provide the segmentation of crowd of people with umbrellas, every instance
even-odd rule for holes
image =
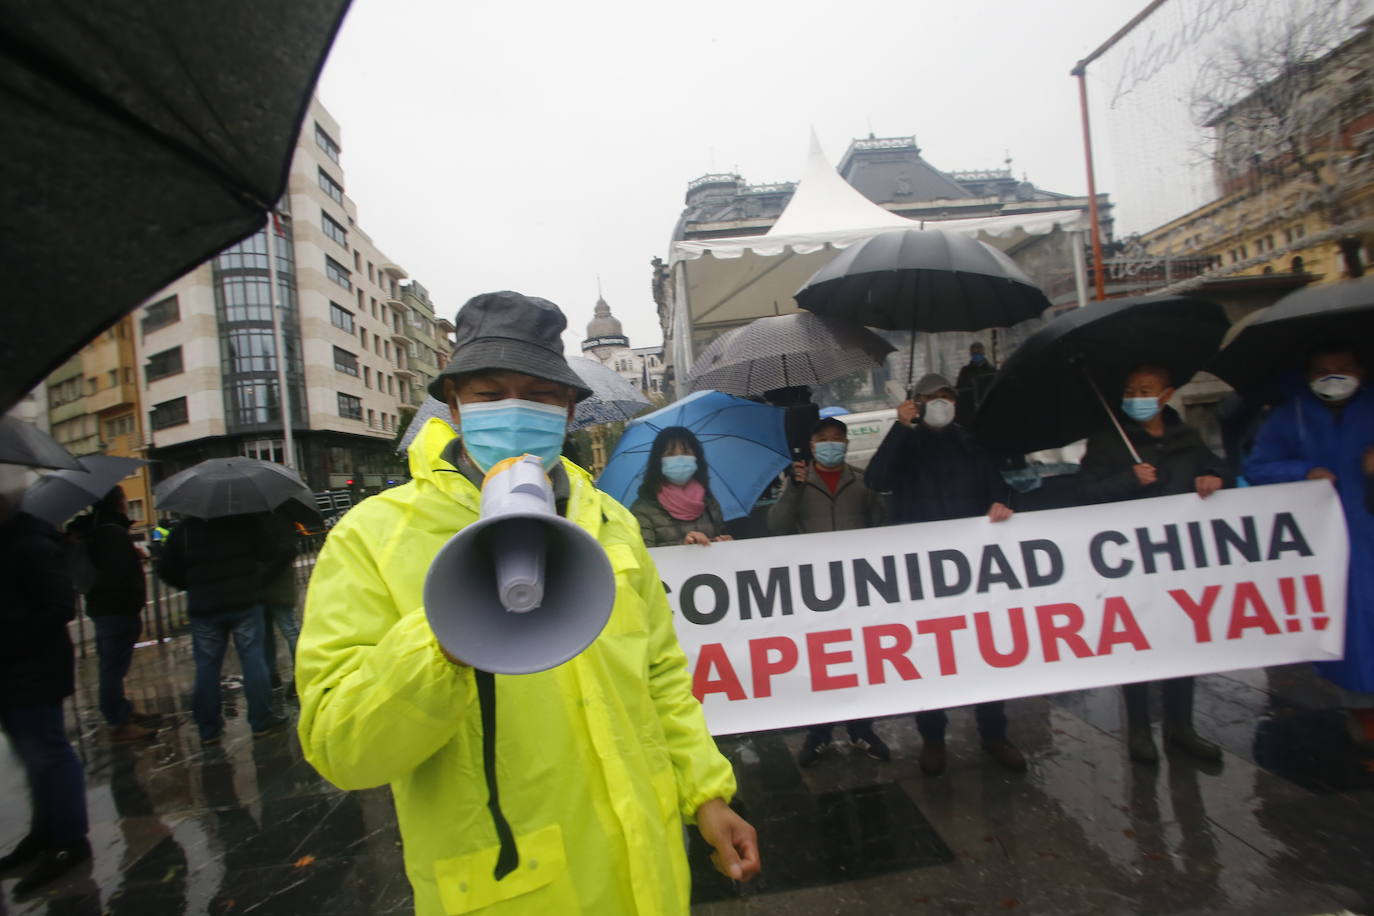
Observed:
[[[1354,281],[1296,292],[1233,330],[1221,306],[1194,297],[1156,296],[1103,301],[1049,319],[994,371],[979,343],[958,382],[931,371],[915,378],[917,334],[1000,328],[1039,318],[1049,302],[1006,256],[982,243],[932,229],[886,233],[844,251],[796,295],[803,312],[757,319],[720,337],[700,354],[687,381],[692,393],[650,414],[644,394],[594,360],[567,361],[592,395],[577,405],[570,430],[618,421],[627,424],[596,486],[633,511],[646,546],[701,545],[739,537],[820,532],[977,516],[1001,523],[1017,511],[1190,493],[1204,499],[1221,488],[1304,479],[1331,480],[1345,509],[1352,547],[1345,659],[1319,667],[1338,692],[1356,742],[1374,746],[1374,396],[1365,381],[1374,302],[1374,280]],[[191,710],[203,743],[221,737],[220,668],[231,637],[239,656],[252,732],[266,735],[287,721],[272,707],[270,623],[296,648],[295,522],[311,515],[311,494],[295,473],[271,462],[233,458],[208,461],[165,479],[156,489],[159,508],[183,519],[158,547],[158,574],[188,594],[196,678]],[[72,582],[86,593],[100,657],[100,704],[113,740],[140,740],[157,727],[123,698],[122,683],[139,630],[143,577],[116,485],[139,461],[98,456],[75,460],[29,425],[6,419],[0,437],[0,466],[56,468],[23,494],[7,476],[3,533],[9,588],[35,554],[63,551],[69,582],[47,582],[53,606],[71,607]],[[67,803],[35,805],[33,832],[0,866],[38,860],[29,886],[39,886],[88,855],[79,768],[61,727],[60,699],[70,693],[72,663],[63,616],[26,636],[37,650],[5,669],[7,686],[19,681],[52,709],[41,722],[6,718],[5,726],[31,770],[45,767]],[[882,363],[894,348],[869,328],[910,331],[907,384],[892,427],[863,470],[847,462],[848,430],[843,418],[810,402],[810,388]],[[1232,384],[1227,455],[1216,454],[1172,405],[1177,390],[1202,369]],[[1193,680],[1180,678],[1162,683],[1165,745],[1204,761],[1218,761],[1222,752],[1192,725]],[[1148,683],[1123,686],[1129,755],[1146,765],[1160,758],[1150,726]],[[974,711],[983,747],[1001,766],[1026,769],[1001,702],[988,702]],[[918,767],[931,777],[945,770],[946,712],[928,709],[915,717],[923,742]],[[1076,474],[1042,480],[1024,456],[1087,440]],[[844,722],[851,743],[872,758],[890,760],[890,750],[871,719]],[[811,726],[798,756],[803,767],[820,763],[833,748],[833,725]],[[432,398],[415,417],[405,443],[428,421],[450,421],[448,406]],[[88,574],[69,559],[74,538],[90,545]],[[66,547],[51,532],[91,504],[96,511],[69,527]]]

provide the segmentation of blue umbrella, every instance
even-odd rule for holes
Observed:
[[[645,471],[648,455],[660,430],[679,425],[691,430],[703,444],[710,475],[710,488],[727,520],[747,516],[759,495],[791,461],[784,428],[784,410],[714,391],[700,391],[657,411],[630,421],[597,482],[598,487],[628,507],[634,502]]]
[[[850,414],[851,411],[841,406],[828,406],[820,409],[819,414],[820,418],[831,418]]]

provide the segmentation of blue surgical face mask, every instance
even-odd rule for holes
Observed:
[[[697,470],[698,465],[696,457],[692,455],[674,455],[661,458],[661,470],[664,477],[671,483],[679,486],[684,484],[693,477]]]
[[[528,453],[537,456],[550,471],[558,463],[566,433],[568,415],[566,407],[512,398],[489,402],[473,402],[460,405],[460,430],[465,450],[484,473],[502,460]]]
[[[1159,413],[1161,408],[1157,398],[1149,397],[1127,397],[1122,400],[1122,410],[1129,417],[1138,422],[1145,422],[1151,419]]]
[[[977,365],[980,365],[986,363],[986,356],[981,353],[971,354],[971,362]]]
[[[812,444],[812,451],[817,463],[824,467],[836,467],[843,462],[847,453],[847,442],[822,441]]]

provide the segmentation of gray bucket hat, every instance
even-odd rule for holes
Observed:
[[[924,375],[918,380],[913,390],[914,395],[920,396],[933,394],[943,388],[954,390],[954,385],[941,374],[932,372]]]
[[[565,316],[555,304],[547,300],[510,291],[500,291],[477,295],[464,304],[455,318],[455,347],[452,359],[439,376],[428,387],[429,393],[439,401],[444,401],[444,378],[485,370],[513,371],[563,384],[575,389],[578,402],[591,395],[591,390],[568,365],[564,357],[561,336],[567,325]]]

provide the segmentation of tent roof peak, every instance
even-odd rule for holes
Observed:
[[[881,228],[913,228],[920,224],[893,213],[869,200],[849,184],[830,163],[813,128],[810,133],[808,153],[800,180],[786,208],[766,235],[802,235],[820,231]]]

